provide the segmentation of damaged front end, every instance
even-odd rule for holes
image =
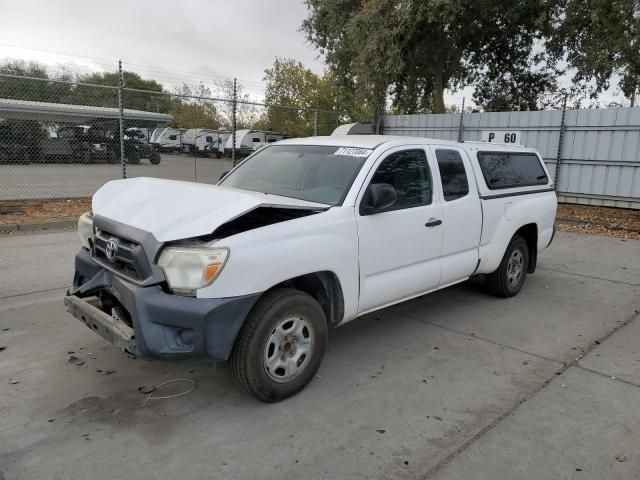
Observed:
[[[179,359],[184,358],[211,358],[217,360],[227,360],[244,320],[260,294],[223,298],[198,298],[173,294],[162,270],[155,261],[163,246],[148,233],[98,216],[94,219],[95,235],[90,242],[90,249],[84,248],[76,255],[74,281],[65,299],[67,310],[77,319],[107,340],[133,355],[145,358]],[[111,253],[109,241],[117,245],[116,251]]]

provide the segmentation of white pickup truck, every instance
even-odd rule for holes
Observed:
[[[474,275],[485,274],[489,291],[504,298],[518,294],[528,273],[534,273],[538,253],[552,242],[557,202],[551,179],[539,154],[532,149],[483,143],[462,143],[420,138],[383,136],[334,136],[284,140],[252,154],[214,185],[145,178],[107,182],[93,197],[93,211],[79,218],[82,249],[76,257],[73,286],[64,299],[69,312],[103,337],[135,355],[148,358],[204,358],[229,361],[237,381],[249,392],[263,401],[279,401],[301,390],[315,375],[326,350],[328,330],[365,314],[460,282]]]

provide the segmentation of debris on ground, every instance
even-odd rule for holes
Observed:
[[[3,201],[0,211],[0,225],[5,224],[21,224],[76,219],[84,213],[91,210],[91,198],[86,198],[64,199],[33,200]]]
[[[377,429],[376,432],[380,434],[382,434],[386,433],[386,430],[382,429]]]
[[[145,408],[147,404],[150,400],[160,400],[169,399],[185,395],[190,393],[195,390],[197,385],[196,381],[189,379],[181,378],[173,379],[162,382],[156,385],[151,386],[153,389],[148,395],[142,407]],[[189,387],[184,390],[177,393],[161,396],[153,396],[152,393],[161,389],[159,388],[172,383],[186,383],[190,385]],[[140,390],[143,388],[147,389],[149,386],[142,386],[137,390],[141,393],[145,393]]]
[[[18,384],[20,382],[17,380],[9,379],[9,384],[14,385]]]
[[[7,346],[5,345],[0,345],[0,351],[3,351],[7,349]]]
[[[143,385],[138,388],[138,392],[142,394],[148,394],[152,393],[155,389],[155,386],[151,385]]]
[[[627,239],[640,239],[640,210],[627,209],[571,204],[559,204],[556,219],[557,231],[609,236]]]
[[[84,364],[84,360],[80,359],[78,356],[74,355],[70,355],[68,361],[68,363],[78,366],[80,366]]]
[[[616,461],[621,462],[625,462],[626,460],[626,456],[624,454],[620,453],[615,456]]]

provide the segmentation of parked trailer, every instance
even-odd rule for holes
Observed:
[[[230,133],[224,130],[209,129],[201,128],[187,129],[182,136],[182,141],[183,151],[187,153],[206,155],[212,153],[217,154],[222,151],[223,146]]]
[[[175,128],[168,127],[164,128],[156,128],[151,137],[151,142],[159,151],[168,152],[172,151],[176,152],[182,150],[182,136],[186,130]]]
[[[284,133],[277,132],[254,130],[238,130],[236,133],[236,142],[235,146],[236,150],[236,156],[241,157],[247,156],[268,144],[273,143],[288,138]],[[225,155],[230,156],[232,151],[233,141],[233,137],[229,136],[225,145]]]

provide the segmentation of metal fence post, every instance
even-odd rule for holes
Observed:
[[[458,137],[457,141],[461,143],[463,142],[464,130],[464,126],[463,122],[464,118],[465,98],[467,97],[463,97],[462,104],[460,120],[458,132]]]
[[[318,134],[318,117],[319,113],[317,109],[315,110],[314,111],[314,123],[313,136],[317,136]]]
[[[233,89],[232,112],[232,149],[231,153],[232,157],[232,165],[235,166],[236,162],[236,143],[237,111],[237,80],[238,79],[234,78],[233,83]]]
[[[122,62],[120,59],[118,62],[118,103],[119,113],[118,117],[119,121],[119,133],[120,153],[120,157],[122,169],[122,178],[126,180],[126,164],[124,148],[124,125],[123,102],[123,90],[124,86],[123,77]]]
[[[565,123],[566,108],[567,100],[567,96],[565,95],[563,102],[562,112],[559,133],[558,147],[556,161],[554,176],[554,186],[556,193],[558,190],[558,186],[560,170],[563,144],[563,140],[566,126]]]

